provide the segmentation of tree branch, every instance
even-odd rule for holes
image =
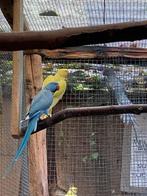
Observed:
[[[103,25],[88,27],[71,28],[67,28],[60,30],[41,32],[22,32],[4,33],[0,33],[0,50],[12,51],[16,50],[37,49],[54,49],[67,47],[83,45],[90,44],[96,44],[112,42],[121,41],[130,41],[146,39],[147,37],[147,21],[142,21],[140,22],[131,22],[112,24]]]
[[[147,104],[135,104],[131,105],[121,105],[106,106],[90,107],[72,108],[65,109],[61,111],[54,114],[51,118],[49,117],[43,120],[40,120],[38,124],[37,130],[35,133],[60,122],[66,119],[76,117],[92,116],[99,115],[111,115],[128,113],[132,113],[136,114],[147,113]],[[27,123],[26,121],[22,121],[21,126],[22,134],[23,136],[27,127]]]

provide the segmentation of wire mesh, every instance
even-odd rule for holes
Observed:
[[[142,114],[139,116],[132,116],[136,119],[136,123],[134,126],[133,122],[127,122],[127,115],[97,116],[81,117],[69,119],[62,122],[49,129],[47,133],[48,153],[48,173],[50,191],[53,192],[52,187],[56,185],[56,189],[67,191],[72,184],[78,188],[78,195],[146,195],[146,186],[147,180],[146,167],[147,163],[146,146],[146,114]],[[60,64],[53,61],[45,61],[44,68],[44,77],[59,68],[68,68],[70,73],[68,80],[68,88],[64,97],[60,104],[55,108],[55,112],[65,108],[88,106],[97,106],[119,104],[118,95],[115,91],[119,91],[119,98],[123,103],[121,104],[128,104],[123,96],[123,92],[120,93],[120,90],[124,90],[125,94],[132,103],[144,104],[147,101],[146,96],[146,66],[141,66],[146,64],[146,61],[141,61],[133,65],[127,65],[118,57],[118,63],[113,64],[111,58],[111,64],[103,64],[105,63],[94,64],[90,61],[85,63],[83,59],[78,63],[67,63],[66,60],[62,60]],[[114,72],[117,79],[115,85],[110,80],[105,72],[109,70]],[[52,66],[54,67],[52,71]]]
[[[18,195],[18,193],[21,188],[20,184],[21,164],[21,160],[17,163],[15,168],[3,179],[4,174],[5,176],[5,171],[12,158],[13,155],[14,157],[14,153],[18,146],[18,141],[13,139],[12,139],[10,127],[11,111],[11,97],[12,77],[12,53],[8,52],[0,52],[0,104],[1,109],[0,114],[0,164],[0,195],[7,195],[5,196],[14,195]]]
[[[58,195],[65,195],[70,186],[75,185],[78,189],[78,196],[103,196],[107,195],[116,196],[145,196],[147,193],[147,174],[146,169],[147,165],[146,146],[146,114],[138,116],[115,115],[105,116],[93,116],[69,119],[62,122],[49,129],[47,133],[48,165],[48,174],[49,190],[51,195]],[[119,104],[124,103],[128,104],[128,100],[122,96],[125,94],[131,103],[146,103],[147,78],[146,60],[141,60],[132,65],[131,62],[126,65],[122,58],[118,58],[118,62],[116,61],[107,64],[103,62],[99,63],[91,61],[85,62],[79,58],[79,63],[62,60],[58,61],[58,63],[54,60],[50,61],[44,60],[44,77],[54,72],[59,68],[64,67],[68,68],[70,73],[67,90],[63,99],[55,109],[55,112],[67,107],[96,106]],[[146,0],[70,0],[24,0],[24,13],[30,29],[36,31],[61,29],[69,27],[90,26],[101,24],[106,24],[120,22],[146,20],[147,4]],[[0,58],[0,111],[0,147],[0,170],[3,170],[15,152],[18,142],[10,137],[10,119],[12,64],[12,54],[2,52]],[[12,173],[4,180],[0,178],[0,194],[5,196],[14,195],[29,195],[28,165],[27,160],[27,152],[24,152],[23,161],[18,162]],[[10,27],[0,11],[1,31],[11,31]],[[113,46],[130,47],[130,42],[120,42],[107,44],[107,46]],[[133,47],[146,47],[146,40],[133,42]],[[104,71],[111,70],[116,78],[114,82]],[[53,65],[53,69],[46,66]],[[124,90],[124,93],[117,93]],[[135,117],[135,121],[131,120]]]
[[[111,24],[115,23],[146,20],[147,10],[147,4],[146,0],[75,0],[36,0],[30,1],[32,0],[24,0],[24,13],[29,25],[30,30],[40,31],[47,30],[53,30],[71,27],[92,26],[102,24]],[[113,43],[107,44],[113,46],[119,46],[121,45],[126,46],[132,42],[116,42],[118,43]],[[146,47],[146,40],[141,41],[136,41],[138,47]],[[53,16],[52,12],[56,13]]]
[[[23,196],[29,196],[29,191],[28,186],[29,188],[28,175],[27,150],[27,148],[24,152],[21,158],[17,163],[15,167],[7,174],[6,170],[8,169],[8,165],[9,165],[15,152],[18,147],[20,141],[12,138],[11,133],[10,123],[11,121],[11,107],[12,99],[11,95],[12,87],[12,76],[13,72],[12,69],[13,61],[12,56],[12,52],[6,52],[0,51],[0,195],[3,196],[11,196],[13,195],[18,196],[16,195]],[[3,32],[9,32],[12,30],[11,29],[3,15],[0,9],[0,31]],[[22,106],[22,110],[24,110],[24,104]],[[24,103],[24,99],[23,102]]]

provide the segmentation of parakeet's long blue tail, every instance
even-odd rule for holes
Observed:
[[[4,175],[2,175],[2,178],[4,178],[8,175],[12,168],[15,164],[16,162],[22,154],[22,153],[26,146],[32,132],[35,131],[36,131],[37,127],[37,123],[39,119],[40,115],[38,112],[37,114],[33,116],[34,117],[30,119],[29,122],[28,127],[26,131],[25,136],[24,136],[20,145],[15,154],[15,155],[11,161],[11,162],[6,168],[4,172]]]
[[[26,146],[32,132],[35,131],[36,131],[37,127],[37,123],[39,118],[39,115],[38,115],[34,117],[29,121],[28,127],[26,131],[25,136],[24,136],[20,145],[15,155],[14,160],[15,161],[19,160],[18,159],[21,155]]]

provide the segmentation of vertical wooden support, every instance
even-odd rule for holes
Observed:
[[[30,186],[31,196],[47,196],[49,195],[48,190],[48,184],[47,163],[47,159],[46,138],[46,131],[44,130],[31,136],[29,144],[29,168]],[[42,83],[42,74],[41,61],[41,57],[38,55],[29,55],[25,56],[26,77],[26,99],[27,105],[29,105],[32,99],[37,92],[41,89]]]
[[[12,90],[12,99],[11,118],[11,133],[13,137],[17,137],[19,134],[19,123],[21,116],[20,116],[22,112],[21,113],[22,103],[22,86],[21,86],[23,75],[23,52],[21,51],[17,52],[13,52],[13,71]],[[23,0],[16,0],[14,1],[13,2],[13,31],[23,31]]]

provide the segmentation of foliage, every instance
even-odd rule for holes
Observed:
[[[6,86],[11,86],[12,82],[12,62],[13,64],[11,56],[9,53],[0,53],[0,76],[1,86],[8,85]]]
[[[147,76],[147,72],[145,71],[143,72],[144,76]]]
[[[77,91],[81,91],[92,90],[102,88],[101,78],[99,73],[96,70],[95,74],[94,71],[90,64],[79,63],[61,64],[52,64],[48,63],[46,67],[45,65],[43,68],[44,78],[53,73],[56,72],[56,69],[63,68],[68,69],[69,71],[68,84],[68,88],[71,90]]]
[[[96,135],[95,131],[94,133],[93,131],[90,136],[90,142],[89,140],[90,149],[91,153],[87,156],[84,156],[82,159],[83,162],[86,163],[90,161],[97,161],[99,158],[99,154],[97,150]]]
[[[0,113],[2,113],[2,94],[4,90],[8,93],[6,94],[10,93],[10,90],[12,82],[12,59],[10,53],[6,52],[1,52],[0,55]]]
[[[85,70],[81,71],[75,71],[74,73],[70,74],[71,76],[70,82],[74,90],[79,91],[87,90],[96,89],[100,87],[100,78],[99,74],[95,75],[94,74],[88,75],[89,74],[85,72]]]

